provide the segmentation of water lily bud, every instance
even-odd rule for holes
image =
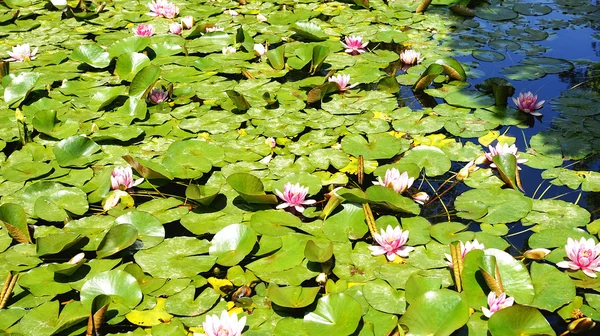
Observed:
[[[428,194],[424,192],[419,192],[413,195],[413,200],[418,203],[422,205],[429,201],[430,198]]]
[[[327,274],[323,273],[319,273],[315,280],[319,285],[324,285],[327,281],[328,279]]]
[[[97,124],[96,123],[92,123],[91,126],[91,133],[93,133],[99,130],[99,128]]]
[[[486,163],[487,159],[488,158],[484,155],[481,155],[475,159],[474,162],[477,165]]]
[[[231,46],[227,46],[229,47],[225,47],[222,49],[222,53],[225,55],[229,55],[235,53],[236,53],[236,48]]]
[[[595,323],[591,318],[585,317],[573,321],[568,325],[568,329],[570,333],[576,334],[588,331],[595,327]]]
[[[51,0],[52,5],[58,9],[60,10],[64,10],[67,6],[67,0]]]
[[[265,144],[269,145],[271,148],[275,148],[276,146],[276,142],[274,138],[273,137],[269,137],[265,140]]]
[[[84,259],[85,255],[84,253],[80,253],[76,255],[67,262],[70,264],[76,264],[80,262],[80,261]]]
[[[195,21],[193,17],[194,16],[186,16],[181,19],[181,23],[184,29],[191,29],[194,25]]]
[[[267,48],[263,45],[261,44],[255,44],[254,47],[254,54],[257,56],[262,56],[267,52]]]
[[[267,17],[262,14],[259,13],[257,16],[257,21],[259,22],[263,22],[267,21]]]
[[[535,249],[531,249],[524,252],[523,256],[528,259],[537,260],[542,260],[551,252],[549,249],[541,248],[537,248]]]

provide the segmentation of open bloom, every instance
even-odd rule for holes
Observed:
[[[305,199],[309,189],[310,188],[302,186],[298,183],[294,184],[288,183],[284,184],[284,189],[283,193],[278,190],[274,190],[278,197],[285,202],[277,206],[278,209],[289,207],[294,207],[297,211],[302,212],[306,209],[302,205],[311,205],[315,203],[315,200],[307,200]]]
[[[374,185],[379,185],[390,188],[393,188],[396,192],[401,193],[405,191],[412,186],[413,182],[414,182],[414,178],[409,178],[408,173],[404,172],[400,174],[399,170],[395,168],[390,169],[386,170],[385,179],[382,181],[381,177],[378,177],[378,181],[373,182]]]
[[[493,291],[488,294],[488,303],[489,309],[482,307],[482,311],[485,316],[489,318],[496,312],[504,308],[512,306],[514,303],[514,298],[507,297],[505,293],[502,293],[500,296],[496,297],[496,295]]]
[[[148,13],[148,15],[159,17],[163,17],[172,19],[177,16],[179,12],[179,8],[172,3],[171,3],[166,0],[156,0],[148,4],[148,6],[151,12]]]
[[[371,254],[376,256],[385,254],[389,261],[393,261],[396,257],[396,255],[402,257],[408,257],[408,253],[414,250],[414,248],[410,246],[404,246],[408,239],[409,231],[402,231],[400,226],[393,228],[389,224],[385,231],[382,229],[380,230],[381,234],[374,233],[374,240],[381,246],[370,246]]]
[[[183,27],[180,23],[174,22],[169,25],[169,30],[171,34],[180,35],[182,34]]]
[[[31,50],[29,44],[22,44],[24,45],[19,45],[12,47],[12,51],[7,52],[10,57],[9,61],[23,62],[27,62],[31,60],[36,58],[35,56],[38,50],[38,48]]]
[[[346,36],[345,39],[345,43],[341,42],[345,49],[345,52],[351,55],[357,55],[366,52],[365,48],[368,44],[368,42],[362,42],[362,36]]]
[[[225,55],[227,55],[231,54],[236,53],[236,48],[232,46],[227,46],[229,47],[225,47],[222,49],[222,53]]]
[[[168,96],[167,92],[159,88],[153,88],[150,92],[148,96],[148,100],[154,104],[157,104],[166,100]]]
[[[422,59],[420,53],[410,49],[409,50],[405,50],[400,54],[400,58],[403,63],[407,65],[413,65],[421,63],[423,61],[423,57]]]
[[[498,142],[495,147],[488,145],[490,152],[485,154],[486,159],[491,162],[490,167],[495,168],[497,167],[493,162],[493,157],[497,155],[504,154],[514,154],[517,159],[517,164],[527,162],[527,159],[519,159],[518,148],[514,144],[510,146],[507,144],[501,144]]]
[[[151,37],[154,33],[155,31],[153,25],[149,24],[144,24],[142,23],[137,26],[133,31],[136,36],[147,37]]]
[[[131,167],[115,167],[111,175],[111,188],[114,190],[126,190],[138,185],[143,182],[143,178],[138,179],[134,181]]]
[[[597,256],[600,252],[600,244],[595,244],[594,239],[586,239],[582,237],[579,241],[573,240],[572,238],[568,238],[565,248],[569,261],[562,261],[556,264],[558,267],[576,270],[580,269],[587,275],[593,278],[598,276],[594,273],[600,270],[600,257]]]
[[[484,250],[485,248],[484,244],[480,243],[479,243],[477,239],[472,240],[474,241],[469,241],[465,244],[464,245],[462,241],[460,242],[461,256],[463,260],[465,256],[469,251],[478,249],[480,250]],[[451,255],[449,254],[445,254],[445,256],[448,261],[448,266],[453,269],[453,260]]]
[[[194,25],[195,21],[193,16],[186,16],[181,19],[181,23],[184,29],[191,29]]]
[[[514,102],[520,111],[536,116],[541,116],[541,113],[535,111],[541,109],[545,101],[543,100],[538,102],[538,96],[529,91],[524,94],[520,92],[518,98],[512,98]]]
[[[339,75],[331,76],[328,80],[329,82],[333,82],[337,83],[340,87],[340,90],[343,91],[350,89],[354,87],[359,84],[348,85],[350,81],[350,75],[346,75],[338,74]]]
[[[262,44],[254,44],[254,54],[257,56],[262,56],[266,54],[267,50],[267,48]]]
[[[207,315],[206,320],[203,324],[203,328],[206,336],[240,336],[245,326],[246,318],[245,316],[238,320],[237,314],[233,312],[230,316],[227,311],[223,311],[220,318],[218,315]]]

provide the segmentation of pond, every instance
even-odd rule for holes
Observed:
[[[598,334],[600,317],[599,169],[600,105],[600,4],[598,0],[506,1],[448,0],[248,1],[168,1],[4,0],[0,5],[1,62],[0,117],[0,278],[5,279],[0,294],[0,335],[322,335],[537,335]]]

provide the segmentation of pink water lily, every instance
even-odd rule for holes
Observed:
[[[153,25],[149,24],[144,24],[142,23],[137,26],[133,31],[136,36],[145,37],[151,37],[154,33],[155,31]]]
[[[8,55],[10,56],[9,61],[23,62],[27,62],[36,58],[36,54],[38,50],[37,46],[32,51],[29,44],[22,44],[24,45],[19,45],[12,47],[12,51],[8,51]]]
[[[182,34],[183,27],[180,23],[174,22],[169,25],[169,30],[171,34],[180,35]]]
[[[568,238],[565,248],[567,255],[567,257],[571,260],[558,262],[556,265],[561,268],[568,268],[574,270],[581,269],[584,273],[590,277],[595,278],[598,276],[594,273],[600,271],[600,257],[598,257],[600,250],[600,244],[596,244],[592,238],[586,240],[583,236],[579,241],[573,240],[572,238]]]
[[[134,181],[131,167],[115,167],[111,175],[111,188],[114,190],[125,190],[130,189],[142,183],[144,179],[142,178],[138,179]]]
[[[476,250],[476,249],[480,250],[484,250],[485,248],[484,244],[480,243],[479,243],[477,239],[472,240],[474,241],[468,241],[465,245],[461,240],[460,242],[461,256],[463,260],[465,256],[469,251]],[[445,254],[445,256],[448,261],[447,265],[451,268],[453,268],[453,260],[451,255],[449,254]]]
[[[402,231],[400,226],[393,228],[389,224],[385,231],[380,229],[381,234],[375,233],[373,238],[380,246],[370,246],[371,254],[377,256],[385,254],[388,261],[393,261],[397,256],[404,257],[408,257],[408,253],[414,250],[414,247],[408,246],[404,246],[408,240],[409,230]]]
[[[426,192],[417,192],[416,194],[412,195],[413,200],[417,203],[422,205],[429,201],[430,197]]]
[[[302,212],[306,209],[302,205],[311,205],[317,202],[314,200],[307,200],[305,199],[309,189],[308,187],[301,186],[299,183],[293,184],[289,182],[284,185],[284,189],[283,193],[278,190],[274,190],[278,197],[285,202],[277,206],[278,209],[289,207],[294,207],[297,211]]]
[[[496,312],[502,309],[512,306],[514,303],[514,298],[507,297],[505,293],[502,293],[498,298],[493,291],[488,294],[488,303],[489,309],[482,306],[482,311],[485,316],[489,318]]]
[[[148,100],[153,104],[157,104],[164,101],[168,98],[168,94],[166,91],[159,88],[153,88],[150,92],[148,96]]]
[[[543,100],[538,102],[538,96],[533,94],[532,92],[528,92],[524,93],[519,93],[519,96],[516,98],[512,97],[513,101],[520,111],[536,116],[541,116],[541,113],[535,111],[542,108],[545,101]]]
[[[421,63],[424,60],[421,57],[420,53],[410,49],[406,50],[405,50],[400,54],[400,58],[403,63],[407,65],[413,65]]]
[[[342,42],[341,43],[345,49],[345,52],[351,55],[357,55],[366,52],[365,48],[368,44],[368,42],[362,42],[362,36],[346,36],[345,38],[345,42],[346,43]]]
[[[493,162],[493,157],[497,155],[504,154],[510,154],[514,155],[517,159],[517,164],[527,162],[527,159],[519,159],[518,148],[514,144],[509,146],[508,144],[501,144],[498,142],[495,147],[489,145],[488,148],[490,152],[485,154],[486,159],[491,162],[490,167],[495,168],[497,167]]]
[[[359,84],[348,85],[350,81],[350,75],[346,75],[338,74],[339,75],[332,76],[327,80],[330,82],[334,82],[338,84],[340,88],[341,91],[344,91],[350,89],[354,87]]]
[[[385,179],[383,180],[379,176],[377,181],[373,182],[374,185],[379,185],[390,188],[399,193],[402,193],[412,186],[414,179],[409,177],[407,172],[400,173],[398,169],[394,168],[386,169]]]
[[[177,16],[179,12],[179,8],[172,3],[166,0],[156,0],[148,4],[149,10],[151,11],[147,14],[152,16],[169,18],[171,19]]]
[[[227,311],[223,311],[220,317],[217,315],[207,315],[205,322],[202,325],[206,336],[240,336],[245,326],[246,321],[246,317],[244,316],[238,320],[237,314],[235,312],[229,315]]]

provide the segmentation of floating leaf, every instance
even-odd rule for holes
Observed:
[[[300,308],[305,307],[313,303],[320,290],[320,287],[295,287],[291,286],[285,287],[280,287],[276,285],[270,285],[267,292],[268,298],[274,303],[282,307],[293,308]]]
[[[317,306],[315,310],[304,317],[304,327],[308,335],[321,335],[324,333],[332,335],[348,335],[353,333],[356,329],[361,318],[362,313],[361,304],[349,295],[345,294],[331,294],[318,300]]]
[[[237,264],[251,252],[257,240],[256,233],[248,226],[241,224],[231,224],[221,230],[213,237],[209,251],[209,255],[217,257],[217,263],[226,266],[233,266]]]

